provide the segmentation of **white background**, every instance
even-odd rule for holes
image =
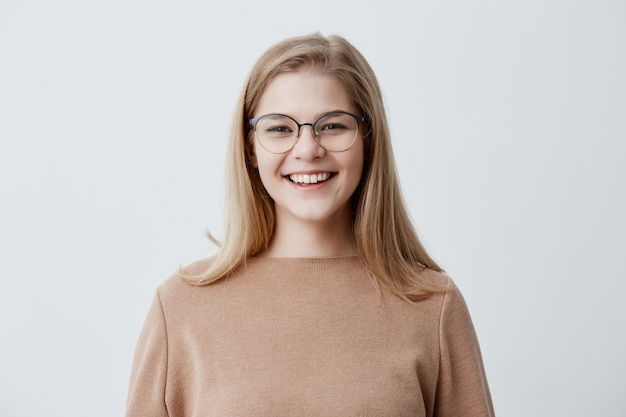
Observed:
[[[267,47],[284,37],[317,31],[342,34],[361,50],[378,74],[388,109],[402,186],[415,223],[431,253],[456,280],[469,303],[481,345],[498,416],[626,416],[626,306],[626,214],[626,3],[606,0],[476,1],[416,2],[393,0],[373,2],[212,1],[84,0],[2,0],[0,10],[0,416],[122,416],[134,346],[156,286],[178,267],[215,251],[202,234],[207,228],[220,235],[225,144],[234,103],[250,66]]]

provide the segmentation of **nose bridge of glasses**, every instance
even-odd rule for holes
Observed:
[[[314,137],[317,138],[318,135],[315,129],[314,124],[315,123],[300,123],[296,122],[296,123],[298,126],[298,130],[296,138],[300,138],[300,136],[302,132],[302,128],[305,126],[310,126]]]

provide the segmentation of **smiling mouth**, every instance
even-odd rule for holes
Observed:
[[[298,184],[314,184],[326,181],[333,175],[329,172],[323,172],[325,173],[310,174],[312,175],[306,174],[292,174],[287,177],[292,182]]]

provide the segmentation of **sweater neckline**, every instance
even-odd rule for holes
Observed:
[[[277,257],[255,256],[248,257],[248,262],[274,263],[289,264],[316,264],[320,265],[329,264],[347,264],[357,262],[361,262],[361,257],[358,255],[348,255],[344,256],[313,257]]]

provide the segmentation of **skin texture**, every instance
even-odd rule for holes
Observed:
[[[292,149],[282,154],[272,154],[254,141],[252,158],[265,188],[275,202],[276,218],[276,229],[270,247],[263,255],[274,257],[350,256],[355,253],[352,229],[353,221],[350,200],[362,177],[364,159],[363,154],[363,140],[360,132],[354,144],[347,150],[340,152],[328,152],[316,143],[311,127],[304,126],[298,141]],[[295,72],[280,74],[270,82],[261,97],[254,116],[272,113],[288,114],[300,123],[312,122],[325,113],[339,110],[359,114],[342,84],[333,76],[317,73],[305,68]],[[298,185],[289,180],[289,174],[309,174],[331,172],[330,180],[316,184]]]

